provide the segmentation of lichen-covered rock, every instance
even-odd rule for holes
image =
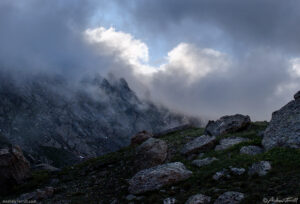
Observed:
[[[220,144],[215,147],[215,150],[224,150],[229,148],[235,145],[240,143],[249,141],[250,140],[246,138],[236,137],[229,137],[231,138],[227,138],[220,140]]]
[[[182,148],[181,153],[187,155],[201,152],[206,151],[214,147],[214,146],[216,142],[216,137],[214,136],[203,135],[199,137],[198,137],[184,145],[183,150]]]
[[[229,191],[230,192],[226,192],[218,197],[217,200],[215,200],[214,204],[239,204],[245,197],[245,195],[244,194],[239,192]]]
[[[228,170],[227,169],[223,169],[223,170],[217,172],[213,175],[213,179],[216,180],[218,180],[222,178],[230,178],[231,177]]]
[[[7,189],[7,187],[12,185],[21,183],[26,178],[30,177],[30,165],[23,155],[22,151],[19,146],[13,146],[15,147],[4,148],[0,150],[0,186],[6,186]]]
[[[246,170],[243,168],[230,167],[230,170],[232,174],[236,175],[240,175],[244,174]]]
[[[142,131],[138,133],[131,138],[131,145],[137,145],[142,143],[148,139],[154,136],[153,135],[153,134],[150,133],[146,131]]]
[[[261,162],[254,163],[248,170],[248,174],[251,175],[258,174],[259,176],[263,176],[267,174],[271,169],[271,165],[269,161],[259,161]]]
[[[264,133],[264,136],[262,142],[264,148],[268,150],[274,147],[281,147],[300,148],[300,91],[294,95],[295,100],[290,102],[279,110],[274,112],[272,115],[272,118],[267,128]]]
[[[194,195],[190,197],[189,198],[186,202],[185,204],[209,204],[211,200],[211,197],[201,194],[198,194]]]
[[[176,183],[180,181],[188,179],[192,174],[192,172],[187,169],[186,168],[181,162],[175,162],[173,163],[169,163],[161,165],[140,171],[129,180],[129,192],[132,194],[138,194],[143,193],[148,191],[157,190],[166,185],[168,185]]]
[[[201,159],[197,159],[193,161],[192,162],[193,165],[200,167],[211,164],[213,162],[219,159],[215,158],[216,157],[209,157],[207,158]]]
[[[209,121],[205,129],[205,134],[216,136],[217,136],[228,133],[233,133],[237,131],[241,130],[245,128],[249,125],[250,125],[251,121],[249,116],[245,116],[240,114],[235,114],[237,115],[225,116],[221,117],[219,120],[215,121]]]
[[[152,167],[161,164],[166,160],[168,147],[165,141],[158,139],[152,138],[150,138],[144,142],[139,146],[137,148],[136,153],[137,151],[135,164],[138,169],[143,169]]]
[[[263,153],[263,149],[261,147],[257,146],[249,145],[251,146],[245,146],[240,149],[240,153],[242,154],[255,155]]]

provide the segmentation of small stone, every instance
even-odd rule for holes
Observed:
[[[244,168],[240,168],[230,167],[231,172],[235,175],[240,175],[244,174],[246,170]]]
[[[222,171],[217,172],[213,175],[213,179],[216,180],[218,180],[225,177],[227,178],[231,178],[230,177],[229,173],[227,169],[223,169]]]
[[[213,162],[218,160],[217,158],[213,157],[212,158],[208,157],[209,158],[199,159],[192,161],[192,164],[196,166],[200,167],[211,164]]]
[[[267,174],[271,169],[271,165],[269,161],[262,161],[255,163],[249,168],[248,173],[250,175],[258,174],[259,176],[263,176]]]
[[[189,198],[186,202],[185,204],[209,204],[211,200],[211,197],[203,195],[204,194],[197,194],[195,195],[194,195],[190,197]]]
[[[261,147],[257,146],[245,146],[241,148],[240,151],[241,154],[255,155],[263,153],[263,149]]]
[[[218,197],[215,201],[214,204],[239,204],[245,197],[243,193],[230,191],[231,192],[226,192]]]
[[[136,199],[137,197],[131,194],[130,194],[126,196],[126,200],[131,201]]]
[[[175,204],[176,203],[176,199],[174,198],[167,198],[163,200],[163,204]]]

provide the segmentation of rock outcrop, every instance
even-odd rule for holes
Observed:
[[[245,146],[240,149],[240,153],[243,154],[251,155],[255,155],[263,153],[263,149],[261,147],[257,146],[249,145],[250,146]]]
[[[257,162],[252,165],[248,170],[248,174],[251,175],[258,174],[259,176],[263,176],[267,174],[271,169],[271,165],[269,161],[259,161],[261,162]]]
[[[198,194],[191,196],[186,202],[185,204],[209,204],[211,200],[211,197],[201,194]]]
[[[265,131],[262,143],[263,147],[268,150],[274,147],[281,147],[300,148],[300,91],[294,95],[294,100],[290,102],[279,110],[274,112],[272,115],[272,118],[269,125]]]
[[[227,138],[220,140],[220,144],[215,147],[215,150],[224,150],[229,148],[235,145],[240,143],[249,141],[250,140],[246,138],[236,137],[229,137],[231,138]]]
[[[6,188],[13,185],[22,183],[25,179],[30,177],[30,165],[23,155],[23,153],[19,146],[12,146],[8,148],[4,148],[0,150],[0,186],[6,186]]]
[[[217,198],[217,200],[213,203],[216,204],[237,204],[241,203],[241,202],[245,197],[245,195],[243,193],[230,191],[228,192],[226,192]]]
[[[154,136],[153,135],[153,134],[150,133],[146,131],[142,131],[138,133],[131,138],[131,145],[138,145],[142,143],[148,139]]]
[[[204,135],[201,136],[196,138],[184,145],[183,150],[182,148],[181,153],[187,155],[201,152],[206,151],[214,147],[214,146],[216,142],[216,137],[212,136]]]
[[[209,121],[205,129],[205,134],[216,136],[217,136],[229,133],[233,133],[235,132],[243,129],[250,125],[251,121],[249,116],[245,116],[240,114],[235,114],[237,115],[228,116],[224,116],[219,119],[220,120],[214,121]]]
[[[51,172],[57,172],[62,170],[60,169],[55,167],[50,165],[51,164],[43,163],[39,163],[41,164],[37,164],[32,167],[32,169],[37,170],[43,170]]]
[[[153,138],[150,138],[144,142],[139,146],[137,147],[136,152],[136,159],[135,163],[137,168],[139,169],[143,169],[152,167],[161,164],[166,160],[168,147],[166,143],[162,140]]]
[[[143,193],[149,191],[156,190],[166,185],[174,184],[175,183],[189,178],[192,174],[192,172],[187,169],[186,168],[181,162],[176,162],[172,163],[169,163],[161,165],[140,171],[129,180],[129,192],[132,194],[138,194]]]

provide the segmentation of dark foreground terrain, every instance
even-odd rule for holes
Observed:
[[[240,143],[229,148],[229,149],[216,151],[212,149],[200,157],[214,157],[218,159],[210,164],[200,167],[193,165],[192,160],[199,155],[186,156],[182,155],[180,151],[186,143],[203,134],[204,129],[200,128],[191,128],[177,131],[160,136],[160,139],[166,142],[168,146],[168,156],[165,162],[181,162],[193,173],[191,177],[175,184],[165,186],[157,190],[144,193],[135,196],[128,193],[128,179],[132,178],[137,171],[135,163],[136,155],[136,146],[131,146],[124,148],[119,151],[86,161],[77,165],[68,167],[57,173],[52,173],[45,171],[39,171],[33,172],[33,176],[22,185],[16,186],[11,194],[0,199],[18,199],[21,194],[51,186],[54,190],[53,195],[40,201],[43,203],[127,203],[131,202],[136,203],[162,203],[167,198],[175,198],[177,203],[185,203],[190,196],[200,193],[211,197],[212,202],[225,192],[230,191],[235,191],[244,193],[245,197],[241,203],[263,203],[263,199],[275,197],[279,198],[296,197],[300,196],[300,149],[282,148],[274,148],[266,152],[254,155],[240,154],[241,147],[248,145],[255,145],[260,146],[262,138],[260,134],[267,126],[267,122],[254,122],[246,129],[236,133],[223,135],[222,137],[217,137],[217,142],[222,138],[236,136],[249,139],[248,141]],[[254,175],[250,176],[247,172],[250,166],[254,163],[263,160],[271,161],[272,168],[267,175],[263,176]],[[233,175],[216,180],[212,178],[216,172],[221,171],[225,168],[231,167],[243,168],[247,171],[241,175]]]

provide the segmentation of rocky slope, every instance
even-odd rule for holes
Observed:
[[[73,163],[85,158],[98,156],[108,152],[115,151],[129,144],[131,135],[135,133],[146,129],[152,132],[158,132],[169,127],[185,123],[186,121],[182,116],[170,113],[167,109],[161,108],[147,102],[141,101],[129,87],[124,79],[117,80],[115,79],[108,80],[99,76],[92,79],[87,79],[75,84],[68,84],[63,77],[58,77],[40,76],[29,80],[15,81],[4,74],[0,76],[0,147],[10,143],[21,146],[27,158],[32,162],[38,162],[49,163],[58,167]]]
[[[116,152],[110,153],[55,172],[47,170],[32,172],[32,177],[26,180],[21,184],[12,185],[12,190],[0,199],[7,200],[11,199],[16,200],[36,201],[40,203],[107,203],[111,204],[124,203],[160,203],[167,204],[180,203],[191,204],[212,203],[216,204],[261,203],[267,203],[286,202],[297,203],[300,193],[300,149],[294,145],[290,147],[290,136],[299,134],[299,129],[289,128],[290,133],[281,136],[283,142],[279,145],[269,148],[265,145],[267,139],[277,140],[279,130],[273,129],[278,120],[276,112],[270,122],[251,122],[248,116],[235,115],[223,117],[216,121],[211,121],[205,129],[189,127],[174,129],[163,134],[150,134],[146,132],[141,132],[133,137],[131,145]],[[284,108],[279,111],[288,118],[293,117],[292,124],[299,124],[299,106],[294,106],[294,110]],[[284,127],[290,125],[291,121],[284,118],[279,123]],[[203,135],[208,132],[217,132],[217,135]],[[298,103],[299,97],[290,103]],[[270,129],[278,134],[270,134]],[[221,133],[219,125],[212,124],[222,124]]]

